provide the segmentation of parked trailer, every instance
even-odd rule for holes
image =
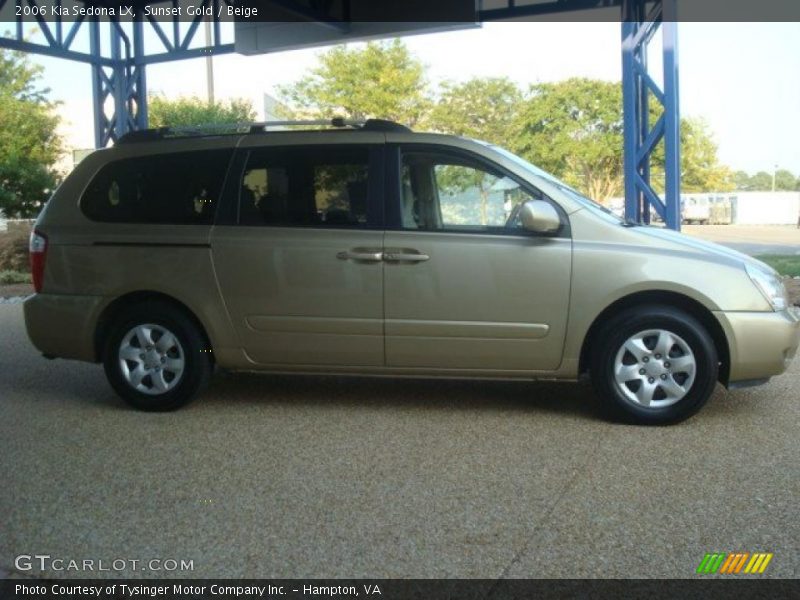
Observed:
[[[681,208],[682,222],[688,224],[731,224],[733,220],[733,209],[734,197],[728,195],[714,194],[687,194],[681,196]]]
[[[796,225],[800,216],[800,192],[732,192],[730,193],[703,193],[685,194],[681,196],[682,222],[689,224],[731,224],[754,225]]]
[[[767,225],[797,225],[800,221],[800,192],[702,192],[681,194],[681,206],[682,224],[718,224]],[[620,216],[624,216],[624,198],[611,198],[604,203],[611,210]],[[650,221],[658,223],[662,220],[653,208]]]

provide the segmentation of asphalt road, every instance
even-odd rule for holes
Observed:
[[[764,577],[800,576],[800,478],[798,432],[800,428],[800,361],[765,387],[729,393],[720,388],[704,411],[687,423],[667,428],[643,428],[606,423],[597,414],[587,385],[459,382],[226,375],[216,378],[206,395],[185,409],[171,414],[143,414],[128,409],[113,395],[98,366],[39,358],[25,336],[20,305],[3,305],[0,316],[0,570],[13,573],[14,558],[21,554],[45,554],[64,559],[192,559],[191,574],[123,570],[125,576],[269,577],[692,577],[705,552],[762,551],[775,553]],[[81,576],[70,571],[47,575]]]
[[[721,244],[750,255],[772,254],[791,255],[800,254],[800,228],[793,226],[724,225],[683,225],[681,230],[685,234]]]

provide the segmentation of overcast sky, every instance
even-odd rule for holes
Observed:
[[[706,118],[718,143],[720,160],[735,169],[772,171],[774,164],[800,174],[800,23],[680,23],[679,28],[681,115]],[[427,65],[429,78],[434,82],[444,79],[464,80],[474,76],[506,76],[523,86],[540,81],[556,81],[579,75],[618,82],[621,78],[620,23],[490,23],[476,29],[407,37],[409,49]],[[233,55],[214,58],[216,97],[244,97],[252,100],[261,118],[263,92],[272,93],[276,85],[293,82],[314,64],[320,48],[249,57]],[[64,131],[72,148],[89,147],[93,145],[90,68],[77,63],[37,56],[33,60],[45,66],[45,80],[56,98],[63,101]],[[148,91],[176,95],[206,95],[204,59],[148,66]]]

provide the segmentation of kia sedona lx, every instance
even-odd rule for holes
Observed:
[[[676,423],[700,410],[718,382],[731,388],[762,383],[788,368],[800,341],[800,317],[776,272],[761,262],[718,245],[694,240],[672,231],[629,223],[527,162],[498,147],[461,137],[418,133],[392,122],[372,120],[359,124],[335,120],[316,129],[272,131],[257,123],[245,133],[215,134],[160,129],[128,133],[114,147],[92,153],[65,179],[37,219],[30,246],[35,294],[23,304],[29,338],[45,356],[102,363],[111,386],[129,404],[143,410],[171,410],[185,404],[206,386],[216,365],[230,370],[364,375],[573,381],[587,373],[604,407],[617,419],[644,424]]]

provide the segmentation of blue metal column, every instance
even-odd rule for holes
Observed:
[[[92,82],[94,106],[95,146],[100,149],[132,129],[142,129],[147,127],[146,79],[146,66],[143,61],[144,49],[142,22],[138,21],[133,24],[134,39],[132,44],[118,22],[111,21],[108,25],[110,60],[92,63]],[[92,55],[100,57],[100,23],[92,21],[90,32],[90,47]],[[110,99],[113,104],[113,114],[110,118],[106,112],[106,104]]]
[[[115,141],[129,130],[130,113],[127,99],[129,83],[128,78],[128,70],[125,62],[122,58],[121,47],[122,39],[118,30],[112,23],[109,29],[111,52],[111,56],[114,63],[110,80],[109,91],[114,103],[114,115],[110,130],[110,138]]]
[[[673,20],[664,22],[662,26],[664,49],[664,95],[665,121],[665,189],[666,210],[665,219],[667,227],[679,231],[681,226],[681,205],[680,196],[681,174],[680,121],[679,98],[679,82],[677,44],[677,22]]]
[[[104,107],[106,96],[104,80],[105,75],[102,63],[97,60],[101,56],[100,45],[100,23],[97,21],[93,21],[88,24],[89,28],[90,54],[96,59],[91,64],[92,89],[94,124],[95,148],[102,148],[107,144],[106,132],[108,125],[108,120],[105,114],[105,107]]]
[[[649,224],[651,207],[663,218],[667,227],[680,230],[680,124],[678,100],[677,24],[675,20],[675,0],[661,0],[647,13],[645,0],[629,0],[623,6],[622,41],[623,65],[624,159],[625,183],[625,212],[627,219]],[[647,69],[647,46],[660,25],[662,27],[664,74],[663,91],[651,78]],[[654,149],[663,137],[665,148],[665,200],[661,200],[651,185],[651,161]],[[663,106],[662,114],[651,128],[649,123],[650,101],[651,96]]]
[[[637,23],[623,21],[622,28],[623,67],[622,72],[624,125],[624,183],[625,215],[627,219],[637,222],[641,222],[642,206],[642,198],[635,181],[638,173],[636,161],[636,151],[640,143],[640,133],[637,116],[638,82],[635,75],[634,60],[635,49],[634,40],[637,29]]]
[[[135,95],[134,100],[136,104],[136,108],[135,119],[136,129],[146,129],[148,126],[147,89],[146,80],[146,66],[144,62],[140,62],[145,58],[143,25],[140,13],[133,22],[133,42],[134,56],[133,75],[135,87]]]

